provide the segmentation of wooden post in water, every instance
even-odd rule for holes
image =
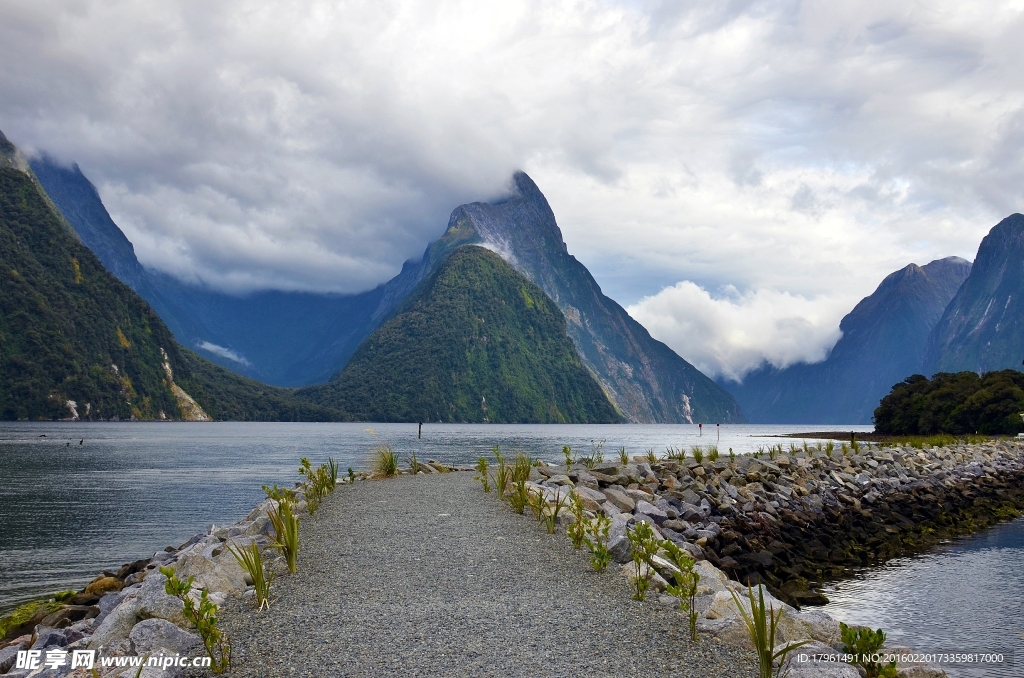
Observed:
[[[418,428],[418,439],[422,439],[422,429],[423,423],[419,421]]]

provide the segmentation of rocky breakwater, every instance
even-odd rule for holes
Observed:
[[[926,449],[862,447],[857,453],[828,455],[814,450],[785,455],[709,460],[681,459],[594,464],[590,467],[536,466],[532,478],[544,485],[575,486],[590,508],[607,513],[614,523],[609,547],[618,562],[630,560],[626,526],[642,519],[654,525],[662,537],[677,543],[699,560],[706,560],[742,583],[765,583],[777,598],[797,607],[828,602],[813,587],[856,568],[910,552],[1018,516],[1024,504],[1024,449],[1016,443],[1000,442]]]
[[[170,565],[180,579],[195,578],[191,595],[197,600],[203,589],[215,604],[222,604],[227,596],[251,594],[250,580],[227,547],[242,548],[254,542],[262,548],[269,546],[273,529],[267,513],[275,504],[267,499],[238,523],[219,528],[212,525],[208,533],[197,535],[177,548],[169,547],[149,558],[126,564],[115,572],[104,572],[78,593],[58,596],[59,601],[40,606],[35,614],[9,629],[0,645],[0,674],[7,676],[93,676],[80,668],[72,671],[68,660],[63,666],[34,671],[14,668],[18,650],[45,650],[62,649],[70,656],[75,649],[97,651],[95,668],[101,676],[135,676],[136,668],[103,668],[97,658],[116,656],[205,656],[202,639],[185,619],[181,600],[165,592],[166,577],[158,569]],[[168,678],[182,674],[183,668],[171,667],[166,670],[150,667],[143,670],[141,675]],[[280,575],[287,570],[282,557],[271,557],[268,567]]]

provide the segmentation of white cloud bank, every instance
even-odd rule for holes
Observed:
[[[642,300],[626,310],[656,337],[664,341],[679,354],[709,376],[737,380],[766,361],[780,368],[799,362],[816,362],[824,359],[840,336],[838,327],[841,316],[832,300],[804,298],[787,293],[764,289],[741,294],[734,288],[725,288],[717,299],[693,282],[685,281]]]
[[[628,305],[687,279],[710,291],[733,285],[742,299],[759,299],[770,290],[812,300],[821,318],[837,318],[892,270],[952,254],[972,258],[982,235],[1001,218],[1024,207],[1024,69],[1019,67],[1024,5],[1020,0],[966,3],[961,0],[795,0],[682,3],[651,0],[509,0],[497,4],[451,0],[224,0],[214,3],[185,0],[5,0],[0,9],[0,128],[17,144],[79,162],[147,265],[228,290],[272,289],[365,290],[391,277],[443,230],[453,206],[499,194],[513,169],[526,169],[549,198],[571,249],[613,296]],[[822,339],[812,332],[803,353],[813,356]],[[771,316],[772,322],[784,325],[789,309]],[[648,316],[652,327],[675,320]]]

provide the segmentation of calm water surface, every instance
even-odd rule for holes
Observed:
[[[780,441],[769,436],[812,430],[868,431],[871,427],[810,425],[800,426],[705,426],[702,436],[694,425],[425,425],[421,440],[414,424],[227,423],[0,423],[0,610],[60,589],[80,588],[99,572],[179,544],[211,525],[236,522],[264,497],[260,485],[294,483],[299,458],[306,455],[317,465],[333,455],[342,468],[366,469],[371,448],[387,441],[406,459],[412,452],[449,463],[470,464],[497,445],[511,455],[520,450],[551,461],[560,460],[563,443],[586,455],[602,441],[605,458],[612,458],[621,445],[636,455],[651,447],[661,453],[669,445],[718,444],[723,456],[731,448],[740,455]],[[1024,660],[1024,566],[1024,521],[1018,521],[912,559],[899,559],[828,588],[829,613],[848,622],[882,626],[894,640],[925,650],[1012,649]],[[1005,670],[949,671],[956,676],[1023,676],[1020,666]]]

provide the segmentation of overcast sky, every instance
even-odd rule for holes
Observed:
[[[894,269],[954,254],[973,260],[979,240],[1001,217],[1024,209],[1024,58],[1020,57],[1024,2],[942,1],[702,2],[407,2],[0,0],[0,127],[21,149],[79,163],[146,265],[236,293],[258,288],[359,291],[385,281],[441,234],[455,205],[499,195],[516,167],[527,171],[549,198],[570,249],[605,288],[654,334],[710,375],[739,376],[766,359],[778,365],[821,359],[837,338],[839,319]]]

